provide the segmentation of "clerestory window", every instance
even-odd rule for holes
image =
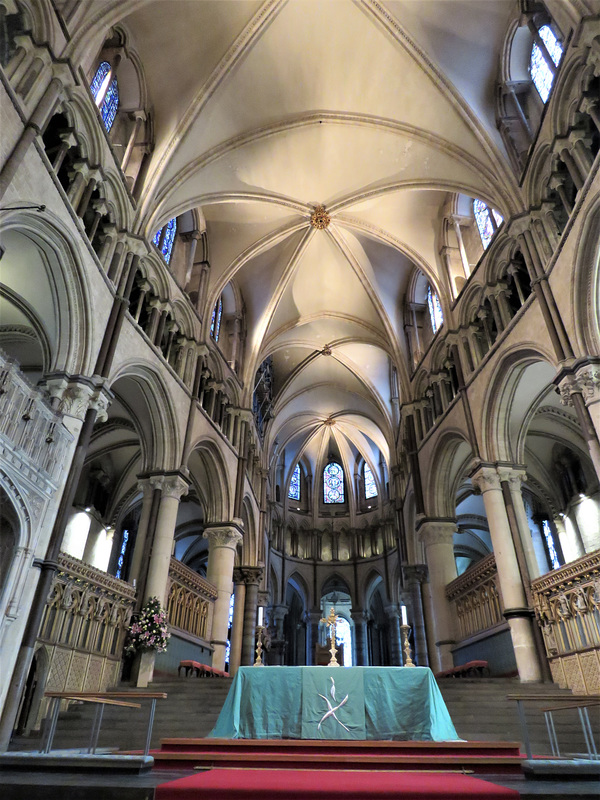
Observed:
[[[364,479],[365,498],[369,499],[377,496],[378,492],[374,476],[369,466],[365,462],[363,475]]]
[[[531,78],[543,102],[546,103],[550,94],[556,68],[559,64],[564,50],[549,25],[544,25],[537,31],[541,43],[534,41],[531,52],[529,68]]]
[[[341,465],[335,462],[330,462],[324,469],[323,476],[324,500],[325,504],[343,503],[345,498],[344,491],[344,473]]]
[[[290,486],[288,494],[289,499],[292,499],[298,501],[300,500],[300,467],[298,463],[295,468],[290,482]]]
[[[443,323],[443,314],[440,301],[437,294],[430,285],[428,285],[427,292],[427,301],[431,324],[432,330],[434,334],[440,329]]]
[[[483,247],[487,249],[494,235],[504,220],[501,214],[497,211],[478,199],[473,200],[473,213]]]
[[[100,111],[104,125],[107,131],[110,131],[116,117],[119,103],[119,96],[117,78],[113,77],[111,65],[106,61],[103,61],[99,66],[93,79],[90,88],[96,104]]]

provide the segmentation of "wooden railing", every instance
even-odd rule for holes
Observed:
[[[543,632],[545,645],[554,681],[563,687],[567,687],[577,694],[600,694],[600,549],[533,581],[531,585],[536,616]]]
[[[454,606],[458,623],[458,634],[460,639],[464,639],[477,633],[483,631],[503,622],[502,607],[495,559],[492,553],[472,566],[463,574],[446,586],[446,597]]]
[[[185,632],[196,638],[207,640],[210,636],[214,605],[217,595],[216,588],[205,579],[176,559],[172,558],[169,571],[170,585],[167,608],[168,622],[171,627]]]

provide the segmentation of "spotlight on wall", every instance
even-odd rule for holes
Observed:
[[[91,511],[91,507],[87,506],[89,507],[85,507],[85,512],[89,513]]]
[[[579,493],[579,498],[581,499],[585,499],[585,494],[581,493]]]

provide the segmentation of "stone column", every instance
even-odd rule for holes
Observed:
[[[586,440],[591,458],[597,475],[600,481],[600,359],[589,359],[588,363],[576,370],[575,375],[569,375],[558,383],[561,399],[561,404],[568,406],[572,406],[577,414],[583,435]]]
[[[142,493],[142,508],[135,540],[134,547],[129,574],[129,582],[139,581],[140,577],[141,567],[144,556],[149,522],[153,496],[154,486],[150,478],[138,479],[138,487]]]
[[[429,578],[432,612],[432,625],[437,654],[429,653],[434,671],[449,669],[454,665],[451,648],[455,643],[455,621],[451,605],[446,597],[446,586],[457,577],[453,545],[453,539],[456,528],[456,522],[451,520],[436,520],[424,519],[418,529],[419,536],[425,547]]]
[[[232,588],[233,566],[237,544],[242,541],[242,529],[241,520],[235,520],[228,524],[221,524],[205,528],[203,535],[209,542],[209,553],[207,573],[207,579],[217,588],[217,598],[214,605],[212,634],[211,643],[214,648],[212,664],[216,669],[224,670],[225,654],[229,615],[229,606]]]
[[[273,606],[270,618],[275,629],[275,635],[272,639],[271,644],[271,649],[269,655],[269,663],[284,665],[285,644],[284,625],[284,619],[288,612],[288,606],[280,604]],[[309,621],[311,635],[314,624],[313,615],[311,613]],[[312,641],[312,635],[307,637],[307,641]],[[318,629],[318,621],[319,615],[316,615],[317,619],[317,631]],[[314,660],[314,650],[313,652],[313,662]]]
[[[356,609],[351,611],[351,617],[354,623],[355,655],[355,664],[358,666],[368,666],[367,641],[367,621],[363,609]]]
[[[233,571],[234,593],[234,603],[232,629],[230,647],[229,670],[230,675],[235,675],[241,663],[245,600],[246,596],[246,586],[244,579],[243,571],[236,567]]]
[[[498,472],[492,467],[481,467],[472,477],[472,484],[482,492],[496,562],[505,618],[509,623],[518,671],[522,682],[541,681],[542,675],[536,649],[532,626],[533,612],[528,608],[508,519]]]
[[[142,110],[137,110],[130,116],[133,116],[134,123],[126,149],[124,153],[121,165],[121,170],[125,173],[140,129],[142,124],[146,118],[145,112]]]
[[[417,564],[415,565],[407,565],[403,567],[404,576],[411,599],[412,617],[412,623],[414,635],[414,653],[413,660],[420,666],[429,666],[422,592],[422,585],[427,577],[427,566],[423,564]]]
[[[535,551],[523,500],[521,489],[522,482],[526,479],[526,472],[517,468],[503,468],[499,470],[500,479],[508,483],[512,502],[518,527],[518,531],[530,579],[533,580],[541,575]]]
[[[240,568],[244,576],[246,587],[246,592],[244,612],[244,626],[242,644],[241,666],[247,666],[252,665],[255,659],[256,639],[256,625],[258,593],[258,588],[262,575],[262,567],[258,566],[245,566]]]
[[[144,595],[144,602],[153,597],[157,597],[163,606],[166,601],[169,569],[178,510],[181,496],[187,493],[189,486],[188,482],[179,474],[162,476],[160,486],[162,494],[156,524],[156,529],[153,539],[148,573]]]
[[[389,632],[390,657],[392,666],[403,666],[401,634],[400,627],[400,612],[397,605],[389,605],[384,609],[388,618]]]

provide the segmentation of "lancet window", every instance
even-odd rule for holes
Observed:
[[[119,103],[119,96],[117,78],[112,76],[112,69],[110,65],[107,61],[103,61],[99,66],[93,79],[90,88],[96,104],[100,111],[106,131],[110,131],[116,117]]]
[[[494,235],[504,220],[502,216],[499,212],[489,206],[479,199],[473,200],[473,212],[483,247],[487,249]]]
[[[427,291],[427,301],[431,324],[434,335],[439,330],[443,323],[443,314],[440,301],[437,294],[429,284]]]
[[[210,335],[217,343],[219,338],[221,323],[223,307],[222,297],[219,297],[213,309],[211,321]]]
[[[377,496],[378,492],[374,476],[369,466],[365,462],[364,469],[364,482],[365,498],[369,499]]]
[[[290,486],[288,494],[289,499],[300,501],[300,466],[298,463],[295,468],[290,482]]]
[[[344,474],[341,465],[335,462],[330,462],[324,469],[323,475],[324,497],[325,504],[343,503],[345,498],[344,491]]]
[[[544,25],[537,31],[543,47],[535,40],[532,47],[529,67],[531,78],[543,102],[546,103],[549,97],[554,77],[555,69],[560,62],[563,50],[561,45],[549,25]],[[548,63],[550,58],[552,66]]]
[[[177,229],[177,223],[176,218],[172,218],[167,224],[167,225],[157,231],[153,239],[153,243],[160,251],[166,263],[169,264],[171,257]]]
[[[117,563],[117,569],[115,575],[116,578],[120,579],[122,574],[123,567],[129,538],[129,531],[124,529],[122,536],[122,542]]]

